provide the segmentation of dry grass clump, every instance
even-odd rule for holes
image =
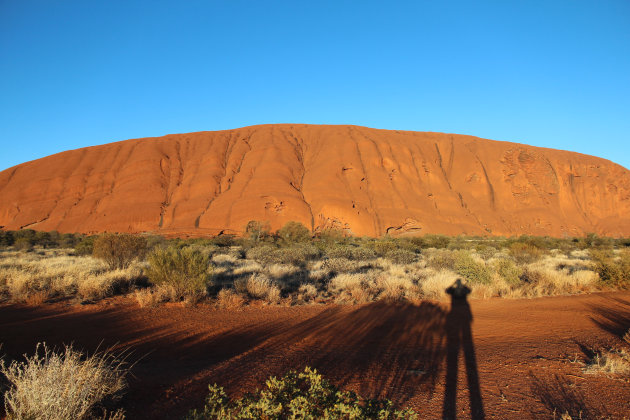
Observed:
[[[237,263],[238,259],[238,257],[232,254],[217,254],[212,257],[212,262],[218,266],[225,266],[230,267]]]
[[[420,287],[410,279],[402,267],[398,266],[393,266],[384,272],[378,269],[372,269],[363,273],[341,273],[332,278],[328,284],[328,292],[338,303],[365,303],[380,299],[392,301],[404,299],[414,299],[418,298],[420,294]]]
[[[521,277],[524,284],[521,287],[521,295],[531,297],[546,296],[564,294],[572,294],[597,290],[598,286],[598,279],[597,274],[589,269],[590,265],[582,260],[575,260],[562,256],[547,256],[539,261],[526,266]]]
[[[8,419],[23,419],[68,420],[94,418],[123,418],[121,410],[107,416],[107,406],[117,399],[126,386],[125,377],[126,372],[125,363],[106,351],[87,356],[67,345],[61,352],[52,351],[44,343],[37,346],[35,355],[26,358],[24,362],[13,362],[8,366],[1,366],[1,372],[9,380],[10,388],[5,395],[5,407]]]
[[[161,285],[135,290],[134,293],[135,298],[140,307],[155,307],[164,302],[177,301],[179,297],[175,289],[169,285]]]
[[[269,303],[277,303],[280,299],[280,288],[264,274],[259,273],[251,275],[246,281],[245,286],[246,291],[251,298],[264,300]]]
[[[126,292],[133,286],[134,280],[139,279],[143,276],[143,270],[137,266],[133,266],[125,269],[119,269],[107,272],[100,275],[89,275],[82,281],[78,283],[77,288],[78,295],[84,300],[93,301],[99,300],[112,295]]]
[[[265,272],[271,277],[278,280],[287,278],[297,273],[301,269],[291,264],[272,264],[266,267]]]
[[[221,308],[229,309],[233,309],[241,307],[245,304],[245,299],[242,294],[238,293],[231,289],[224,288],[219,291],[217,295],[217,305]]]
[[[606,350],[596,353],[592,360],[588,363],[584,369],[584,372],[590,374],[608,374],[624,376],[630,376],[630,354],[624,349],[614,349],[612,350]]]
[[[83,299],[96,300],[117,293],[125,292],[144,276],[141,264],[137,263],[125,269],[110,271],[105,263],[91,257],[52,253],[44,253],[44,255],[19,253],[2,253],[0,257],[0,287],[11,300],[31,304],[37,304],[53,298],[62,298],[77,295]]]
[[[378,292],[374,289],[374,282],[370,273],[341,273],[332,278],[328,285],[328,293],[333,296],[338,303],[366,303],[374,300]]]
[[[457,274],[450,270],[446,270],[442,269],[437,271],[431,270],[425,279],[421,281],[420,288],[423,295],[428,298],[441,300],[447,298],[446,289],[452,285],[459,277]]]
[[[302,284],[298,290],[298,300],[305,302],[311,302],[315,300],[318,294],[318,290],[314,285],[310,284]]]

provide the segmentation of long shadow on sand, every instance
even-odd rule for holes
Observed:
[[[206,315],[192,310],[160,308],[154,312],[143,312],[134,305],[124,305],[85,311],[15,306],[0,306],[0,336],[4,343],[3,352],[10,358],[19,358],[25,353],[32,354],[37,342],[45,341],[52,346],[74,343],[76,348],[90,352],[107,347],[132,351],[131,361],[137,361],[131,372],[128,391],[121,403],[130,418],[150,418],[179,417],[190,409],[202,405],[209,384],[217,382],[233,395],[262,386],[269,375],[281,375],[290,369],[302,369],[307,365],[314,367],[338,385],[355,389],[365,397],[390,399],[401,405],[418,394],[432,396],[447,355],[447,393],[445,401],[452,401],[449,384],[461,347],[466,359],[472,412],[477,412],[481,402],[475,365],[467,362],[475,355],[470,334],[470,322],[455,305],[449,313],[440,305],[428,302],[418,304],[380,302],[357,307],[334,306],[314,313],[311,317],[294,319],[288,316],[276,320],[257,316],[246,322],[235,323],[233,327],[216,327],[211,323],[221,315],[226,319],[225,313],[208,311]],[[187,316],[197,316],[196,323],[187,324]],[[459,343],[454,341],[453,331],[457,331]],[[150,322],[152,315],[160,322]]]
[[[432,392],[444,357],[444,324],[446,313],[439,305],[425,302],[419,305],[376,303],[356,308],[333,307],[324,311],[318,315],[282,331],[277,331],[275,335],[253,351],[236,359],[230,360],[214,369],[210,377],[223,385],[229,390],[238,390],[242,384],[243,378],[252,378],[252,385],[260,385],[268,375],[279,375],[290,369],[301,369],[307,365],[314,367],[340,386],[352,385],[365,397],[388,398],[402,404],[418,392]]]
[[[34,308],[10,305],[0,307],[0,335],[3,345],[2,350],[7,360],[23,360],[23,354],[33,354],[37,343],[46,342],[49,347],[58,348],[71,343],[75,348],[89,353],[111,347],[116,352],[127,352],[127,360],[134,364],[129,377],[129,389],[121,403],[131,418],[161,418],[164,413],[154,415],[148,409],[165,397],[174,384],[190,379],[198,372],[251,349],[273,335],[272,325],[257,325],[214,334],[210,331],[188,331],[173,323],[150,327],[129,317],[137,307],[117,307],[88,312],[76,312],[47,308]],[[203,396],[189,396],[199,402],[203,400]]]
[[[630,328],[630,300],[623,298],[611,296],[607,296],[603,305],[593,306],[590,307],[595,314],[595,316],[590,319],[603,330],[608,332],[618,337],[623,336]]]

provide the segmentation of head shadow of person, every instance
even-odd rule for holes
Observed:
[[[455,419],[457,411],[457,388],[459,353],[463,350],[469,394],[471,419],[484,419],[485,415],[480,388],[474,344],[471,329],[472,313],[466,297],[472,292],[470,288],[463,284],[461,279],[457,279],[455,283],[445,290],[451,297],[451,308],[446,317],[445,325],[447,342],[446,355],[447,359],[445,389],[442,419]]]

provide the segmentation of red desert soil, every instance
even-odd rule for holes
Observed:
[[[220,383],[233,395],[260,387],[266,377],[310,365],[344,388],[354,390],[367,397],[386,397],[401,405],[414,407],[425,418],[441,418],[444,412],[466,418],[471,416],[471,405],[490,418],[550,418],[554,409],[576,413],[581,411],[583,418],[606,416],[621,418],[630,414],[630,387],[627,380],[583,373],[579,361],[586,360],[591,348],[622,347],[626,344],[619,338],[630,326],[630,292],[524,300],[505,300],[471,301],[472,325],[468,319],[468,303],[451,308],[448,303],[423,302],[419,305],[378,303],[360,306],[247,307],[237,310],[220,310],[207,306],[188,308],[174,305],[142,310],[129,298],[116,298],[95,305],[75,306],[59,303],[36,308],[12,305],[0,305],[0,335],[4,344],[3,350],[10,358],[32,353],[39,340],[58,346],[64,343],[74,343],[75,347],[88,350],[112,346],[118,349],[133,349],[132,360],[138,360],[132,370],[129,389],[122,402],[130,418],[177,418],[193,407],[201,406],[209,383]]]
[[[358,235],[370,236],[431,233],[512,235],[519,234],[580,236],[590,232],[614,236],[630,236],[630,171],[607,160],[581,154],[452,134],[381,130],[355,126],[279,125],[251,126],[233,130],[170,135],[158,138],[137,139],[64,152],[10,168],[0,173],[0,228],[92,233],[105,231],[150,232],[176,236],[238,233],[249,220],[269,221],[274,230],[293,219],[314,230],[334,226]]]

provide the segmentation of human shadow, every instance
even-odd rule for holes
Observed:
[[[455,419],[457,411],[457,387],[459,360],[460,351],[463,351],[467,380],[470,405],[471,419],[484,419],[485,415],[481,393],[474,344],[471,329],[471,324],[473,319],[471,310],[466,298],[471,290],[458,279],[446,292],[451,296],[451,308],[446,317],[445,327],[446,331],[446,377],[442,419]]]

